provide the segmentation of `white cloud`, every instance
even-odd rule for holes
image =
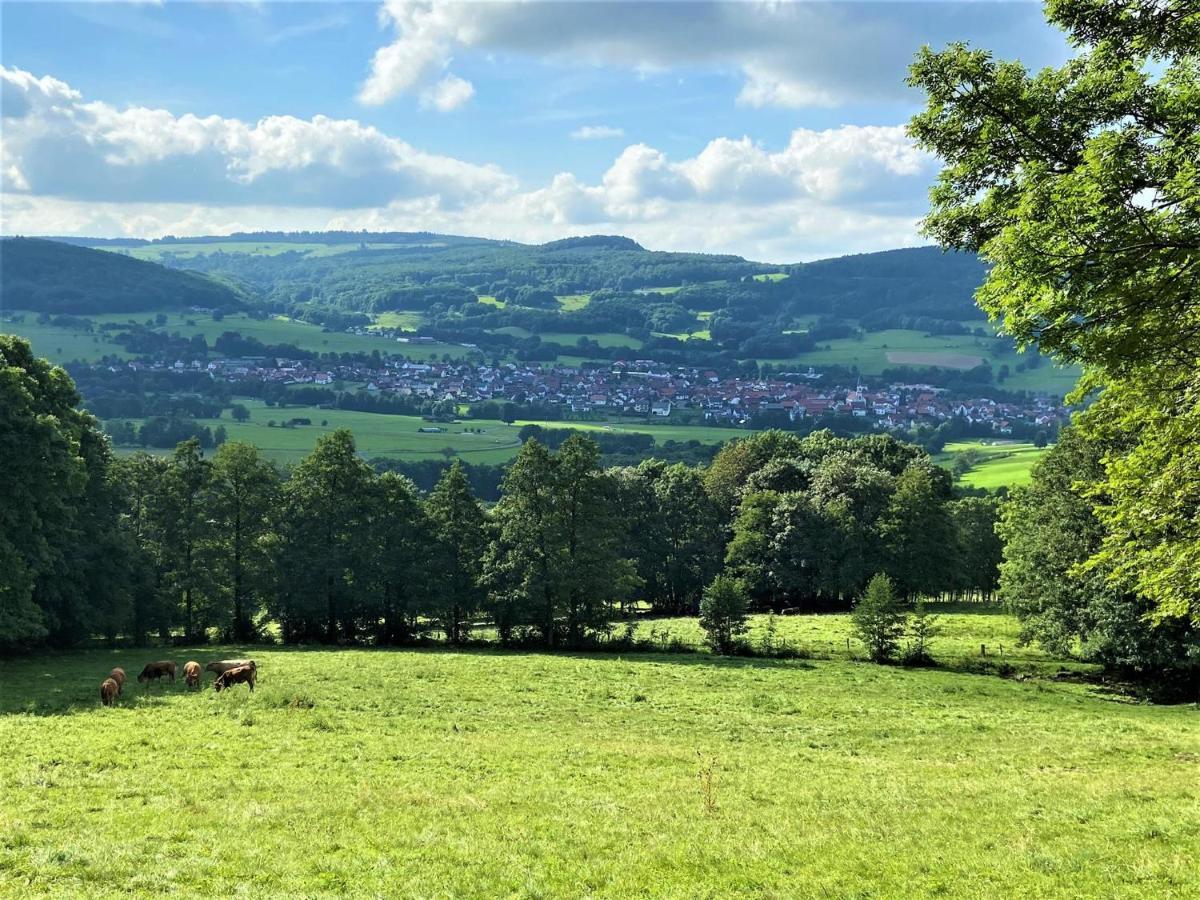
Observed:
[[[580,127],[571,132],[570,137],[575,140],[598,140],[618,138],[625,136],[622,128],[604,125],[590,125]]]
[[[191,201],[208,204],[318,205],[351,208],[403,198],[434,197],[449,207],[513,192],[518,183],[496,166],[471,164],[451,157],[426,153],[401,140],[353,120],[270,116],[253,123],[217,116],[201,117],[142,107],[119,108],[100,101],[85,102],[79,93],[53,78],[35,78],[27,72],[0,67],[5,117],[0,171],[5,173],[5,189],[88,200],[146,202]],[[435,98],[445,109],[462,100],[464,87],[451,84],[444,97]]]
[[[447,67],[456,48],[474,48],[485,54],[509,54],[565,65],[606,65],[641,74],[693,67],[740,71],[743,81],[738,101],[753,106],[809,107],[905,98],[904,75],[916,51],[924,44],[940,45],[956,40],[979,41],[1005,55],[1019,54],[1028,64],[1041,65],[1063,58],[1068,50],[1060,35],[1045,24],[1039,4],[1018,2],[984,3],[919,0],[905,3],[815,0],[801,3],[772,0],[684,0],[680,2],[557,2],[429,0],[386,0],[379,20],[394,31],[394,40],[377,51],[359,95],[363,103],[381,104],[403,93],[415,91]]]
[[[441,231],[529,241],[600,232],[626,234],[655,249],[726,251],[778,262],[912,244],[936,163],[910,143],[902,126],[850,126],[821,130],[796,129],[784,146],[769,147],[748,137],[716,137],[691,157],[675,158],[643,142],[624,147],[601,176],[590,183],[567,170],[540,185],[524,186],[502,169],[425,152],[356,120],[270,116],[255,122],[88,101],[64,82],[0,67],[5,113],[0,151],[4,228],[8,233],[158,236],[230,232],[234,230],[352,228]]]
[[[422,108],[432,108],[442,112],[449,112],[461,106],[470,100],[475,94],[474,86],[468,81],[451,75],[444,78],[435,85],[423,92],[420,100]]]

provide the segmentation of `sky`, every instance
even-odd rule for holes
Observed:
[[[624,234],[652,249],[729,253],[780,263],[921,244],[918,225],[939,162],[910,142],[903,126],[922,106],[922,95],[903,85],[907,66],[920,46],[964,41],[1035,68],[1061,63],[1070,53],[1060,33],[1045,24],[1039,4],[1015,0],[904,2],[629,2],[569,0],[283,2],[73,3],[0,1],[0,231],[6,234],[155,237],[255,230],[420,230],[537,242],[584,234]]]

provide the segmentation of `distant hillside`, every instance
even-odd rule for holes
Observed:
[[[115,253],[101,251],[50,240],[26,238],[11,238],[0,241],[0,308],[33,310],[38,312],[86,314],[182,309],[193,306],[209,308],[232,309],[242,306],[241,296],[229,287],[201,274],[177,270]]]

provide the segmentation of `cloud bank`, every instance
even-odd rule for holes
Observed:
[[[823,130],[796,129],[784,147],[768,148],[748,137],[713,139],[693,156],[676,159],[641,142],[624,147],[595,183],[563,171],[541,185],[525,185],[496,165],[480,165],[426,151],[352,119],[267,117],[255,122],[140,107],[120,107],[91,99],[56,78],[0,67],[4,119],[0,161],[6,233],[158,236],[227,232],[232,230],[353,228],[444,231],[534,241],[598,232],[624,233],[653,248],[731,252],[775,262],[916,243],[915,228],[936,163],[910,143],[901,126],[847,126]],[[455,104],[467,89],[450,83],[443,103]]]

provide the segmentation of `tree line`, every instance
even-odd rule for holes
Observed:
[[[502,642],[586,647],[634,600],[665,614],[697,614],[704,590],[722,572],[744,584],[753,609],[846,609],[876,571],[889,571],[902,594],[993,588],[1000,548],[990,537],[996,509],[992,500],[953,499],[949,477],[918,448],[882,434],[849,440],[822,431],[805,437],[770,431],[727,444],[707,468],[651,459],[634,466],[603,468],[600,446],[581,433],[551,436],[555,450],[530,436],[502,476],[498,502],[486,510],[461,464],[450,465],[426,494],[395,472],[378,473],[360,457],[347,430],[324,435],[310,455],[284,474],[251,445],[228,441],[207,458],[198,440],[183,441],[168,458],[142,453],[117,459],[64,371],[34,357],[27,342],[0,338],[4,377],[2,485],[7,498],[0,540],[1,643],[69,645],[93,636],[201,640],[212,634],[254,640],[270,622],[284,641],[403,643],[435,630],[456,643],[484,625]]]

